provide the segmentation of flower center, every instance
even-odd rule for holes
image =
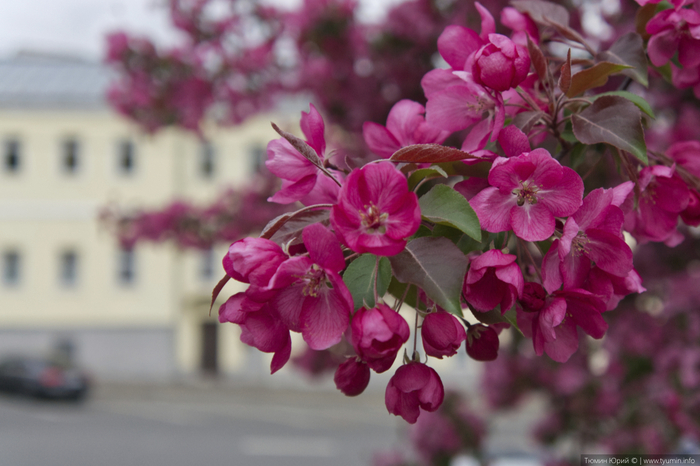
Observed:
[[[375,233],[384,234],[386,231],[386,225],[389,215],[388,213],[382,213],[374,203],[370,203],[370,206],[364,205],[364,211],[358,211],[361,218],[361,224],[367,233]]]
[[[572,251],[574,256],[587,255],[589,252],[589,245],[590,241],[585,233],[581,231],[579,231],[576,237],[572,239]]]
[[[530,185],[528,182],[520,181],[520,188],[513,191],[513,194],[517,196],[517,202],[516,200],[518,206],[523,206],[526,202],[532,205],[538,203],[537,194],[540,189],[536,184]]]
[[[308,296],[317,297],[321,288],[326,284],[326,274],[322,268],[317,264],[312,264],[312,265],[303,276],[300,277],[301,281],[306,282],[302,291],[303,296]]]

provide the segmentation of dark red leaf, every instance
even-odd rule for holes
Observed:
[[[571,85],[566,95],[569,97],[574,97],[590,89],[602,86],[606,83],[610,75],[626,70],[629,66],[608,62],[600,62],[593,66],[577,73],[571,78]]]
[[[633,31],[618,38],[608,51],[603,51],[596,56],[597,61],[613,63],[633,67],[622,71],[620,73],[633,79],[646,87],[648,84],[648,63],[644,47],[644,42],[641,36]]]
[[[564,94],[566,94],[570,87],[572,78],[571,73],[571,49],[569,49],[567,53],[567,58],[565,62],[561,67],[560,76],[558,83],[559,87]]]
[[[211,311],[215,302],[223,288],[230,279],[230,276],[226,275],[217,283],[212,292],[212,297],[209,311],[209,315],[211,315]]]
[[[314,149],[301,139],[291,134],[280,129],[275,123],[271,123],[274,130],[285,139],[303,156],[320,169],[324,169],[322,160],[321,159]]]
[[[569,23],[569,14],[565,7],[554,3],[542,0],[514,0],[510,2],[519,12],[528,14],[535,22],[545,25],[549,25],[547,20],[558,24],[567,27]]]
[[[538,46],[538,45],[534,43],[529,36],[527,36],[528,44],[528,50],[532,64],[541,82],[551,86],[552,82],[552,78],[548,66],[548,62],[544,54]]]
[[[513,120],[513,124],[520,129],[523,133],[527,134],[531,131],[534,126],[546,113],[539,111],[533,111],[531,112],[523,112],[516,115]]]
[[[476,158],[468,153],[455,148],[444,146],[437,144],[416,144],[401,148],[392,155],[390,160],[394,162],[434,163],[450,162],[473,158]]]
[[[316,223],[327,221],[329,217],[329,210],[324,208],[320,208],[316,210],[311,210],[307,207],[298,211],[288,213],[281,215],[270,221],[263,230],[259,237],[269,239],[281,245],[284,244],[295,237],[300,235],[304,227]]]
[[[573,133],[579,141],[586,144],[606,143],[630,153],[644,163],[648,163],[640,110],[634,103],[620,96],[606,95],[600,97],[591,105],[578,114],[572,116]]]

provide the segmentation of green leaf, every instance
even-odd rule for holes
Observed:
[[[399,282],[396,278],[392,276],[388,289],[388,292],[398,300],[404,298],[403,302],[407,305],[411,307],[416,308],[417,302],[417,288],[409,284]],[[412,287],[406,292],[407,287]],[[424,304],[421,308],[425,308]]]
[[[461,293],[468,263],[466,256],[447,238],[423,237],[409,242],[405,250],[398,254],[389,258],[394,276],[400,282],[413,284],[421,288],[427,295],[431,299],[446,310],[456,315],[462,316],[460,300]]]
[[[609,75],[620,72],[627,69],[632,68],[631,66],[604,61],[600,62],[593,66],[577,73],[571,77],[571,84],[566,94],[569,97],[574,97],[590,89],[602,86],[607,82]]]
[[[430,228],[429,228],[424,225],[420,225],[418,229],[414,235],[413,234],[412,239],[423,237],[428,237],[432,236],[432,232]]]
[[[587,145],[582,144],[577,142],[569,153],[570,161],[571,168],[576,169],[584,162],[587,148]]]
[[[481,240],[481,230],[478,218],[465,197],[447,185],[440,184],[433,187],[429,192],[419,199],[419,203],[421,211],[422,217],[432,222],[455,227],[476,240]]]
[[[602,96],[611,95],[619,96],[627,99],[634,103],[638,107],[646,114],[650,117],[655,119],[654,113],[649,103],[643,98],[635,94],[628,91],[612,91],[592,96],[593,100]]]
[[[519,328],[517,322],[517,315],[516,310],[514,305],[513,307],[507,311],[503,314],[504,319],[514,328],[520,333],[522,334],[522,332]]]
[[[429,178],[433,178],[442,177],[446,178],[449,176],[440,166],[434,165],[429,168],[421,169],[415,171],[409,176],[408,180],[409,190],[413,190],[418,183],[424,179]]]
[[[620,96],[611,95],[601,97],[595,100],[592,105],[583,110],[580,114],[572,115],[573,131],[579,141],[586,144],[606,143],[628,152],[644,163],[648,164],[643,128],[641,122],[641,113],[638,107],[630,101]]]
[[[365,305],[370,308],[375,307],[374,293],[375,269],[377,256],[370,254],[363,254],[356,259],[348,266],[343,275],[343,279],[353,298],[355,311]],[[379,264],[377,286],[377,295],[380,297],[386,294],[391,278],[391,266],[389,260],[385,257],[381,257]]]
[[[634,32],[630,32],[618,38],[609,50],[599,53],[596,58],[599,61],[605,61],[630,66],[631,68],[620,72],[622,74],[629,77],[648,88],[648,63],[644,47],[644,40],[640,35]]]

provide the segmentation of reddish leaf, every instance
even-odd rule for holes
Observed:
[[[646,87],[648,86],[648,63],[644,47],[644,42],[641,36],[633,31],[618,38],[608,51],[600,52],[596,58],[599,61],[604,61],[632,67],[621,71],[622,74],[633,79]]]
[[[434,301],[446,310],[456,315],[462,316],[460,297],[468,263],[466,256],[448,239],[444,237],[420,237],[409,242],[405,250],[394,256],[389,257],[394,275],[399,282],[417,285]]]
[[[656,15],[657,4],[652,3],[648,3],[637,10],[637,13],[635,17],[635,29],[637,33],[641,35],[644,40],[647,40],[650,36],[646,31],[646,26],[649,21],[652,17]]]
[[[622,97],[609,95],[598,98],[595,102],[580,113],[572,116],[573,131],[577,139],[584,144],[606,143],[628,152],[644,163],[648,163],[640,110],[634,103]]]
[[[434,163],[458,161],[475,157],[468,153],[454,148],[437,144],[416,144],[401,148],[392,155],[390,160],[394,162]]]
[[[549,69],[547,60],[540,48],[531,39],[529,35],[527,36],[528,44],[528,50],[532,64],[541,82],[551,86],[552,82],[552,78]]]
[[[217,283],[212,292],[212,297],[209,311],[209,315],[211,315],[211,311],[215,302],[223,288],[230,279],[230,276],[226,275]]]
[[[570,87],[572,78],[571,73],[571,49],[569,49],[567,53],[567,58],[565,62],[561,67],[560,76],[558,83],[559,87],[564,94],[566,94]]]
[[[270,239],[278,244],[282,245],[300,235],[302,230],[307,226],[316,223],[328,221],[329,213],[328,209],[309,210],[309,206],[298,211],[284,214],[277,217],[268,223],[260,235],[261,238]]]
[[[534,126],[546,113],[539,111],[532,111],[530,112],[523,112],[516,115],[513,120],[513,124],[520,129],[523,133],[527,134],[531,131]]]
[[[557,21],[555,21],[549,18],[544,18],[544,24],[552,27],[560,34],[564,37],[570,40],[581,44],[585,46],[586,42],[584,38],[576,31],[568,26],[569,25],[564,25]]]
[[[542,0],[514,0],[510,2],[519,12],[528,14],[535,22],[546,25],[549,25],[547,20],[566,27],[569,23],[569,14],[565,7],[554,3]]]
[[[600,62],[593,66],[579,72],[572,76],[571,81],[571,85],[566,95],[569,97],[574,97],[590,89],[602,86],[607,82],[609,75],[617,73],[630,68],[630,66],[607,62]]]

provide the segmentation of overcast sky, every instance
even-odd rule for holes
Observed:
[[[169,26],[167,12],[163,6],[164,0],[0,0],[0,58],[8,57],[21,50],[43,51],[74,54],[93,59],[101,59],[104,49],[104,35],[108,32],[121,29],[155,38],[158,43],[177,43],[177,33]],[[363,17],[370,20],[380,17],[387,4],[395,4],[401,0],[361,0]],[[301,0],[275,0],[275,3],[293,4]]]

